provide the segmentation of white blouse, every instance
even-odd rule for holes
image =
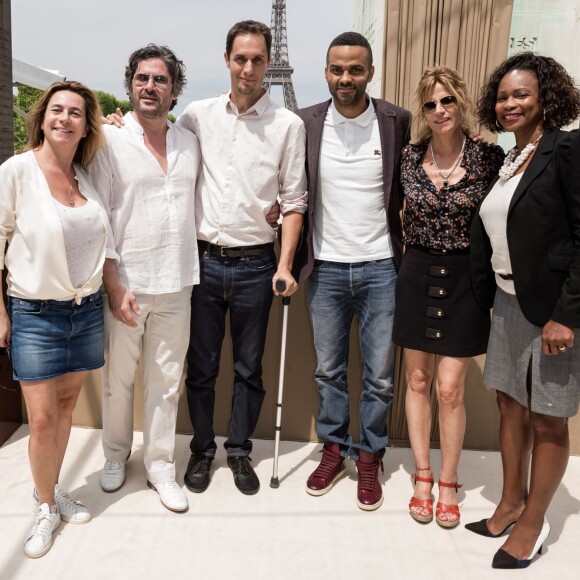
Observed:
[[[73,286],[78,289],[90,278],[98,263],[102,249],[106,242],[106,230],[99,217],[99,211],[96,203],[92,200],[87,200],[86,204],[76,207],[65,206],[54,198],[54,203],[60,218],[62,227],[69,273]]]
[[[109,257],[118,260],[113,248],[111,229],[104,209],[84,170],[79,166],[74,166],[80,191],[84,197],[97,203],[99,217],[107,233],[107,244],[102,246],[98,260],[88,280],[78,289],[72,282],[69,273],[62,227],[49,186],[31,150],[11,158],[0,166],[0,269],[7,268],[8,295],[24,299],[55,300],[73,300],[80,304],[81,299],[98,291],[102,283],[102,272],[107,246]],[[7,243],[8,248],[4,256]]]
[[[480,211],[480,216],[487,234],[490,240],[493,251],[491,261],[498,287],[507,293],[515,295],[515,289],[513,280],[505,280],[498,274],[512,274],[512,270],[507,239],[507,215],[512,198],[523,174],[523,172],[506,181],[498,180],[483,202]]]

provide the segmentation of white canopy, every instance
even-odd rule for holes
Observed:
[[[64,81],[66,77],[57,73],[59,71],[52,71],[34,66],[12,57],[12,73],[14,86],[24,85],[44,90],[53,83],[57,81]]]

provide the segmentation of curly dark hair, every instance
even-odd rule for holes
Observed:
[[[161,46],[151,43],[144,47],[136,50],[130,55],[128,64],[125,69],[125,76],[124,83],[127,94],[131,99],[132,81],[140,62],[144,60],[157,59],[163,60],[171,77],[173,84],[173,92],[175,96],[171,104],[170,111],[174,108],[177,103],[177,98],[181,93],[187,82],[185,75],[185,66],[183,61],[179,60],[173,51],[166,46]]]
[[[481,125],[493,133],[503,132],[505,130],[496,124],[497,119],[495,109],[498,87],[503,77],[512,70],[529,70],[537,77],[540,91],[539,98],[544,114],[543,128],[560,128],[573,122],[580,114],[580,93],[573,80],[564,67],[552,58],[535,54],[531,52],[522,52],[509,58],[497,67],[481,90],[481,95],[478,101],[476,113]]]

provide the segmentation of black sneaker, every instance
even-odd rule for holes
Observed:
[[[234,476],[234,481],[236,486],[243,494],[250,495],[256,494],[259,490],[260,485],[258,477],[250,464],[251,459],[247,456],[228,456],[227,461],[228,465]]]
[[[194,493],[202,493],[207,489],[210,483],[210,468],[214,457],[197,454],[192,454],[189,461],[184,478],[184,483],[188,490]]]

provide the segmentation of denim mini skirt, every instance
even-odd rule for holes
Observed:
[[[103,302],[101,294],[97,292],[82,299],[79,305],[75,301],[39,300],[29,300],[9,296],[8,309],[12,327],[11,354],[14,381],[38,381],[54,378],[66,373],[93,370],[104,365],[104,329]]]

